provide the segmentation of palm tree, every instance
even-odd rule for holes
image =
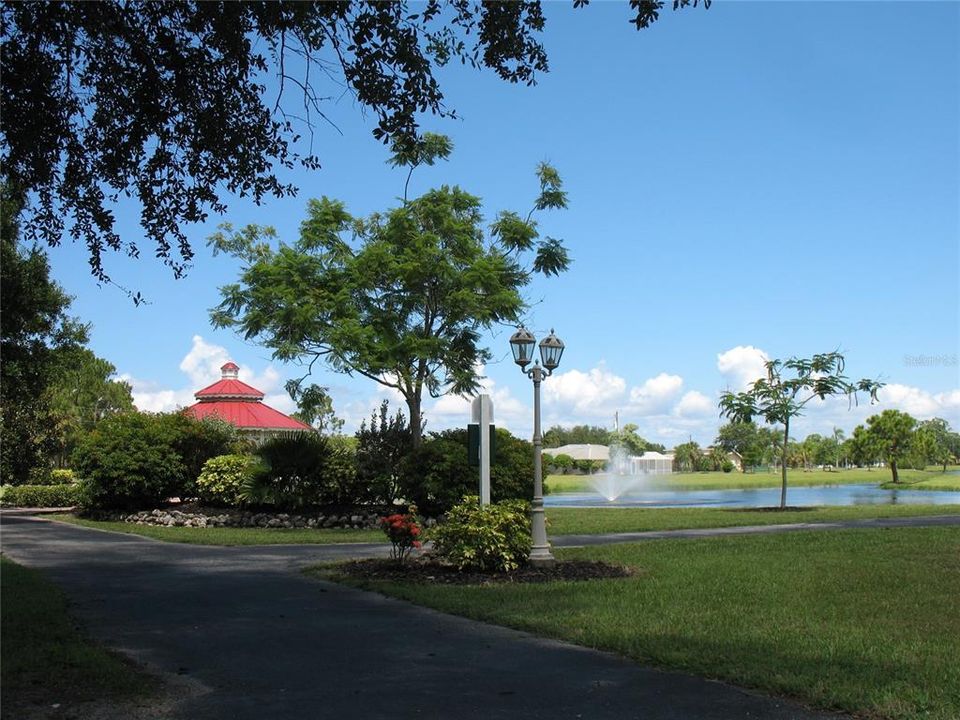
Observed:
[[[840,465],[841,449],[841,445],[845,439],[845,433],[841,428],[835,427],[833,429],[832,435],[836,448],[836,466],[839,470]]]

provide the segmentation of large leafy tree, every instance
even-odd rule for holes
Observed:
[[[893,483],[899,483],[898,464],[909,456],[914,450],[914,432],[917,422],[912,416],[901,411],[889,409],[867,419],[867,432],[878,449],[881,456],[891,470]]]
[[[655,450],[663,451],[662,446],[650,442],[638,434],[639,427],[633,423],[626,423],[619,431],[610,434],[610,444],[621,447],[626,451],[628,455],[637,456],[643,455],[648,450]]]
[[[549,63],[539,38],[545,23],[539,2],[480,2],[473,0],[368,3],[357,0],[334,2],[112,2],[7,2],[0,5],[2,97],[0,160],[4,181],[24,199],[30,199],[26,227],[28,237],[57,245],[65,232],[88,245],[93,274],[108,281],[102,255],[109,250],[139,255],[138,243],[117,233],[113,214],[116,200],[131,198],[141,206],[141,226],[157,257],[182,275],[194,255],[182,224],[204,220],[210,212],[224,213],[223,192],[260,199],[296,192],[278,177],[278,169],[320,165],[312,143],[315,122],[326,120],[327,105],[346,92],[378,119],[373,133],[378,139],[409,141],[418,136],[418,116],[425,113],[453,117],[434,73],[452,60],[491,70],[507,82],[533,84]],[[638,30],[654,22],[665,3],[661,0],[630,0]],[[312,136],[308,151],[296,151],[299,132]],[[674,8],[697,4],[697,0],[673,0]]]
[[[946,472],[948,464],[955,461],[960,455],[960,434],[951,430],[949,423],[940,417],[919,422],[916,432],[919,448],[925,460],[942,465],[942,472]]]
[[[477,366],[492,357],[481,345],[481,332],[497,323],[518,323],[527,306],[522,292],[535,272],[550,276],[566,270],[569,261],[565,249],[557,239],[540,237],[533,216],[537,211],[566,207],[566,197],[556,170],[544,164],[537,169],[540,191],[526,217],[509,210],[499,213],[485,234],[480,199],[456,187],[442,186],[387,212],[362,219],[351,217],[342,203],[326,198],[310,201],[298,241],[273,249],[269,243],[275,236],[273,229],[251,225],[236,232],[228,225],[210,239],[216,250],[238,257],[244,264],[240,282],[221,288],[222,302],[210,315],[215,326],[235,328],[246,337],[273,349],[275,357],[282,360],[324,361],[335,371],[364,376],[399,392],[407,403],[414,446],[420,443],[423,399],[448,393],[469,394],[479,389]],[[450,143],[429,134],[414,155],[399,146],[393,160],[399,165],[431,162],[450,153]]]
[[[107,416],[135,410],[129,383],[115,378],[116,368],[108,361],[98,357],[88,348],[79,347],[66,349],[58,355],[57,369],[51,384],[51,405],[57,424],[57,439],[60,465],[64,464],[81,437]]]
[[[759,417],[768,422],[782,427],[782,456],[781,471],[782,479],[780,509],[786,509],[787,481],[787,467],[789,456],[790,421],[802,414],[809,403],[816,398],[821,400],[838,395],[844,395],[856,402],[858,392],[868,393],[872,402],[876,400],[876,394],[882,384],[869,378],[853,382],[844,374],[845,360],[842,354],[835,351],[816,355],[811,358],[774,359],[765,363],[767,377],[758,379],[746,391],[738,393],[726,392],[722,394],[719,403],[722,415],[736,422],[749,422]]]
[[[56,378],[61,352],[79,347],[87,338],[87,327],[68,315],[71,299],[49,276],[49,265],[45,254],[35,246],[25,246],[19,243],[16,206],[5,198],[0,205],[0,324],[2,330],[0,374],[0,481],[5,484],[20,484],[28,481],[30,471],[43,465],[56,446],[51,387]]]
[[[719,447],[728,452],[736,452],[742,457],[742,470],[745,474],[749,467],[754,467],[762,462],[764,451],[764,439],[756,424],[752,422],[733,422],[725,424],[719,428],[715,443]]]
[[[866,427],[861,424],[855,427],[851,436],[847,443],[849,443],[848,451],[851,459],[856,465],[860,467],[872,465],[877,462],[880,457],[880,448],[872,435],[868,432]]]
[[[558,425],[550,427],[544,434],[544,446],[548,448],[555,448],[570,444],[586,444],[609,445],[613,438],[613,433],[609,430],[599,426],[579,425],[567,428]]]

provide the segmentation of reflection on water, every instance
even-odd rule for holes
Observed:
[[[596,493],[560,493],[545,497],[545,506],[612,507],[763,507],[778,506],[780,501],[780,487],[754,489],[700,490],[631,490],[610,503]],[[883,489],[871,484],[850,484],[844,485],[801,487],[788,487],[787,501],[790,506],[833,506],[895,504],[960,504],[960,491],[932,491],[901,489]]]

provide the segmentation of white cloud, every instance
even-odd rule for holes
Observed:
[[[936,394],[932,394],[918,388],[899,384],[889,384],[880,389],[878,393],[878,399],[883,406],[894,407],[910,414],[919,419],[929,419],[933,417],[943,417],[947,420],[950,415],[956,416],[960,411],[960,389]]]
[[[594,418],[611,414],[617,405],[617,401],[622,400],[626,391],[626,381],[602,367],[592,368],[587,374],[576,369],[554,375],[542,386],[546,405],[551,406],[551,410],[557,413]]]
[[[531,410],[519,400],[513,396],[509,388],[497,386],[494,380],[484,375],[485,370],[484,366],[477,366],[476,371],[481,377],[480,387],[477,394],[485,394],[490,396],[493,405],[494,425],[507,429],[521,427],[532,422]],[[437,399],[430,405],[424,407],[424,413],[428,419],[428,430],[439,430],[455,427],[465,427],[472,419],[472,403],[475,396],[466,397],[454,395],[446,395]]]
[[[683,386],[683,377],[661,373],[655,377],[646,380],[642,386],[632,388],[630,392],[630,399],[629,410],[631,414],[642,415],[653,415],[662,414],[668,411],[673,401],[680,392]]]
[[[766,375],[765,363],[769,360],[767,353],[760,349],[750,346],[738,346],[717,355],[717,368],[724,377],[730,390],[737,392],[746,390],[752,382]]]
[[[688,391],[681,399],[673,409],[673,414],[680,417],[702,417],[717,414],[717,404],[705,395],[697,391]]]
[[[195,402],[194,393],[221,378],[221,366],[231,359],[226,348],[206,342],[200,335],[193,335],[191,348],[180,363],[179,368],[187,377],[189,386],[178,389],[163,388],[153,381],[143,380],[124,374],[119,378],[130,383],[135,406],[141,411],[154,412],[167,412],[191,405]],[[238,378],[265,393],[265,402],[282,412],[289,413],[295,410],[296,406],[283,389],[282,377],[272,365],[268,365],[260,374],[247,365],[239,365]]]
[[[225,348],[205,342],[200,335],[194,335],[192,339],[192,346],[190,350],[180,363],[179,367],[189,378],[192,385],[199,389],[216,381],[221,377],[220,367],[231,359]]]

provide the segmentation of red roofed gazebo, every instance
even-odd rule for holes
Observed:
[[[228,362],[221,367],[222,379],[194,393],[198,402],[183,411],[198,419],[217,417],[236,426],[242,431],[254,435],[257,440],[264,440],[273,436],[294,432],[314,431],[309,425],[288,416],[263,403],[264,393],[238,379],[239,366],[232,362]]]

